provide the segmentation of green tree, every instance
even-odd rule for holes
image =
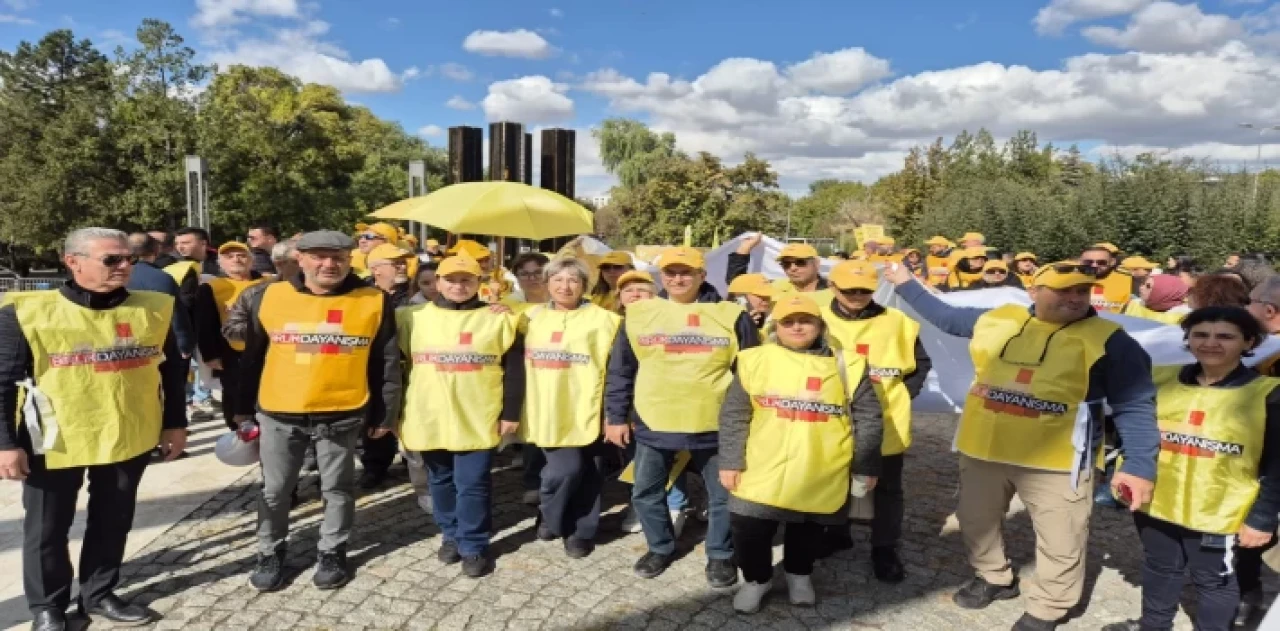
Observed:
[[[658,163],[665,159],[681,155],[677,150],[675,136],[669,132],[660,134],[651,131],[644,124],[633,119],[605,119],[592,133],[599,145],[602,162],[608,172],[616,175],[623,186],[635,186],[643,184],[649,176],[651,171],[659,168]]]

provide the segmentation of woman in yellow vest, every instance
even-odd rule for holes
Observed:
[[[988,253],[985,247],[977,246],[953,253],[949,262],[949,273],[945,285],[945,290],[965,289],[981,280],[983,267],[988,262]]]
[[[1179,324],[1191,310],[1185,303],[1189,289],[1178,276],[1161,274],[1146,277],[1139,287],[1139,299],[1130,300],[1120,312],[1125,315],[1143,318],[1167,324]]]
[[[609,310],[617,309],[617,290],[621,276],[629,271],[634,270],[634,264],[629,254],[625,251],[615,250],[608,253],[600,259],[598,267],[598,278],[590,294],[591,303]]]
[[[1266,336],[1250,312],[1234,307],[1211,307],[1192,311],[1182,323],[1187,346],[1197,362],[1184,366],[1162,366],[1154,369],[1161,443],[1153,498],[1133,516],[1144,549],[1142,615],[1139,620],[1107,625],[1104,630],[1172,629],[1187,575],[1197,591],[1196,628],[1206,631],[1226,631],[1232,627],[1240,597],[1233,571],[1233,547],[1258,548],[1270,543],[1280,509],[1280,380],[1261,376],[1241,362]]]
[[[252,256],[247,245],[237,242],[227,242],[218,248],[219,265],[225,276],[213,278],[198,288],[193,311],[200,357],[215,373],[222,385],[222,400],[221,405],[225,423],[234,431],[238,426],[234,419],[237,414],[250,414],[253,410],[240,410],[236,406],[240,381],[240,357],[245,347],[243,341],[228,341],[221,332],[230,308],[245,290],[266,281],[260,273],[251,270]]]
[[[652,276],[647,272],[634,270],[625,273],[618,279],[618,303],[615,311],[623,316],[627,306],[637,301],[655,297],[658,292]]]
[[[763,274],[754,273],[737,276],[727,287],[728,300],[736,302],[745,309],[763,335],[765,325],[771,305],[771,299],[774,293],[773,288]]]
[[[847,525],[851,473],[860,476],[868,489],[874,488],[880,469],[882,410],[864,361],[853,360],[854,370],[847,369],[849,349],[835,350],[828,341],[819,306],[808,296],[793,294],[780,300],[771,313],[776,329],[767,344],[738,353],[737,370],[720,410],[720,482],[730,492],[729,505],[734,552],[745,582],[734,597],[734,609],[742,613],[755,613],[773,584],[772,546],[778,524],[785,524],[783,566],[791,604],[812,607],[817,600],[810,577],[825,526]]]
[[[1032,284],[1032,279],[1038,267],[1038,258],[1033,252],[1019,252],[1013,257],[1014,272],[1018,280],[1022,283],[1023,287],[1030,287]]]
[[[950,240],[941,236],[934,236],[924,243],[928,248],[928,254],[925,259],[926,269],[926,284],[933,286],[944,285],[950,273],[952,251],[955,246]]]
[[[503,435],[517,433],[525,391],[524,341],[517,329],[517,315],[493,312],[478,296],[482,270],[477,262],[464,251],[442,261],[437,271],[439,296],[434,303],[412,306],[397,311],[398,338],[403,354],[409,359],[404,412],[397,432],[405,449],[422,452],[427,467],[435,521],[444,535],[438,558],[445,563],[463,562],[463,574],[476,579],[493,569],[489,555],[492,483],[490,475],[493,452]]]
[[[603,395],[608,356],[621,320],[619,316],[583,299],[590,278],[587,267],[576,259],[564,258],[551,261],[545,269],[545,283],[551,300],[525,311],[520,325],[525,331],[525,407],[519,434],[531,449],[540,449],[545,456],[545,465],[541,470],[539,539],[546,541],[561,538],[568,557],[581,559],[592,552],[600,515],[603,476],[600,469]]]
[[[834,267],[828,279],[834,289],[834,299],[820,305],[827,332],[844,351],[849,370],[860,369],[865,362],[874,388],[884,405],[884,438],[880,445],[883,458],[879,483],[874,498],[874,516],[871,523],[872,569],[877,579],[889,583],[901,582],[906,575],[897,551],[901,539],[904,510],[903,470],[906,451],[911,444],[911,401],[920,393],[933,363],[919,339],[919,324],[898,310],[880,305],[873,300],[873,293],[880,285],[880,274],[875,265],[860,261],[849,261]],[[852,548],[854,544],[848,524],[826,529],[823,540],[823,553]]]

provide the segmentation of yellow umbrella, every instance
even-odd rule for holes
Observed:
[[[555,192],[516,182],[470,182],[451,185],[424,196],[408,198],[392,204],[371,214],[380,219],[413,220],[453,232],[533,239],[544,239],[562,236],[594,233],[593,214],[581,205]]]

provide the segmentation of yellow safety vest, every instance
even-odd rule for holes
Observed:
[[[514,314],[494,314],[486,308],[464,311],[442,309],[430,303],[397,310],[399,341],[403,351],[410,359],[404,411],[398,433],[404,448],[417,451],[435,450],[468,451],[491,449],[499,444],[498,422],[502,409],[504,372],[502,358],[515,342],[518,316]]]
[[[869,375],[884,410],[884,436],[882,444],[882,455],[894,455],[903,454],[911,444],[911,398],[903,379],[916,370],[914,353],[920,325],[899,310],[887,308],[884,314],[870,318],[852,321],[841,318],[827,304],[822,306],[823,318],[832,337],[836,339],[844,353],[847,363],[856,362],[861,375],[861,360],[867,361]],[[853,375],[855,366],[850,366],[848,373]]]
[[[618,297],[615,289],[602,294],[593,294],[589,297],[591,303],[608,311],[617,313],[618,303]]]
[[[173,278],[180,286],[188,274],[195,273],[198,277],[200,274],[200,264],[194,261],[183,260],[166,266],[163,270]]]
[[[228,278],[215,278],[210,280],[208,284],[213,293],[218,312],[220,323],[225,323],[228,311],[243,292],[247,288],[269,281],[263,278],[241,281]],[[246,348],[243,340],[227,340],[229,347],[236,351],[242,351]]]
[[[360,287],[341,295],[317,295],[301,292],[288,282],[276,282],[265,288],[259,310],[259,320],[269,338],[259,390],[258,404],[263,411],[296,414],[351,411],[363,408],[369,400],[368,363],[371,345],[380,328],[386,298],[381,290],[371,287]]]
[[[1153,501],[1140,509],[1154,517],[1200,532],[1219,534],[1236,534],[1259,493],[1259,465],[1266,428],[1266,397],[1280,384],[1280,380],[1264,376],[1240,387],[1210,387],[1182,384],[1177,378],[1180,366],[1156,367],[1152,374],[1157,387],[1157,417],[1162,438]]]
[[[1076,465],[1077,451],[1086,448],[1072,443],[1076,422],[1088,422],[1088,409],[1080,409],[1087,396],[1091,366],[1105,355],[1105,342],[1120,326],[1099,317],[1090,317],[1065,326],[1034,319],[1025,306],[1007,305],[984,313],[975,324],[970,349],[976,376],[968,394],[956,438],[956,449],[975,459],[1069,473]]]
[[[1172,325],[1179,325],[1189,312],[1184,311],[1171,311],[1161,312],[1153,310],[1147,307],[1138,300],[1131,300],[1121,309],[1120,313],[1134,317],[1138,317],[1154,321]]]
[[[681,304],[661,299],[652,299],[635,302],[627,308],[626,328],[630,344],[639,364],[634,390],[634,406],[641,419],[651,429],[662,432],[695,433],[717,431],[720,406],[732,379],[731,367],[739,348],[733,324],[744,311],[740,306],[729,302]]]
[[[1034,278],[1034,274],[1029,274],[1015,273],[1016,276],[1025,288],[1029,288],[1032,286]]]
[[[363,278],[368,277],[367,260],[367,254],[356,248],[351,251],[351,269]]]
[[[982,276],[982,272],[970,273],[960,271],[958,267],[952,268],[946,281],[947,287],[954,289],[964,289],[981,280]]]
[[[948,257],[943,257],[932,255],[926,255],[926,276],[928,284],[935,285],[945,284],[951,268],[951,263]],[[934,269],[941,269],[945,271],[940,274],[934,274]]]
[[[175,300],[169,295],[148,291],[130,291],[123,304],[108,310],[92,310],[73,303],[55,290],[10,293],[19,325],[33,355],[33,382],[47,400],[35,399],[41,418],[46,467],[54,469],[110,464],[128,460],[152,450],[159,442],[162,429],[161,377],[158,367],[164,358],[163,345],[169,330]],[[32,423],[38,419],[26,418],[23,422]]]
[[[604,385],[608,356],[621,321],[621,317],[597,306],[588,304],[572,311],[560,311],[541,306],[526,313],[525,359],[526,379],[524,418],[520,426],[520,437],[540,447],[578,447],[593,443],[600,438]]]
[[[734,495],[741,499],[768,506],[814,514],[831,514],[840,510],[848,500],[850,471],[854,449],[851,421],[848,412],[849,393],[854,387],[843,384],[836,358],[816,356],[789,350],[775,343],[742,351],[738,356],[738,377],[751,400],[752,414],[746,448],[745,467]]]
[[[1133,278],[1128,274],[1114,269],[1106,278],[1099,280],[1099,284],[1093,286],[1091,294],[1091,305],[1099,312],[1106,311],[1114,313],[1121,313],[1124,307],[1131,300],[1133,289]]]

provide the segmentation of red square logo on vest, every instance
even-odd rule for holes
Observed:
[[[115,326],[116,336],[119,338],[133,338],[131,324],[127,323],[117,323]]]
[[[1188,415],[1188,423],[1194,426],[1201,426],[1205,419],[1205,412],[1201,410],[1191,410]]]
[[[563,331],[557,331],[552,333],[551,342],[557,344],[562,343],[563,335]]]
[[[857,354],[865,356],[869,354],[869,344],[858,343],[855,348]]]
[[[687,326],[692,327],[700,327],[700,314],[688,314],[687,321]]]
[[[1034,371],[1030,369],[1020,369],[1017,374],[1015,381],[1020,384],[1028,385],[1032,382],[1034,375]]]
[[[328,310],[326,316],[325,322],[329,324],[341,324],[343,320],[343,311],[339,310]]]
[[[472,332],[464,332],[459,334],[459,345],[472,345]]]
[[[820,392],[822,384],[822,379],[819,377],[808,377],[806,385],[806,390],[810,392]]]
[[[1099,295],[1104,294],[1104,287],[1100,285],[1094,285],[1092,288],[1092,293]]]

